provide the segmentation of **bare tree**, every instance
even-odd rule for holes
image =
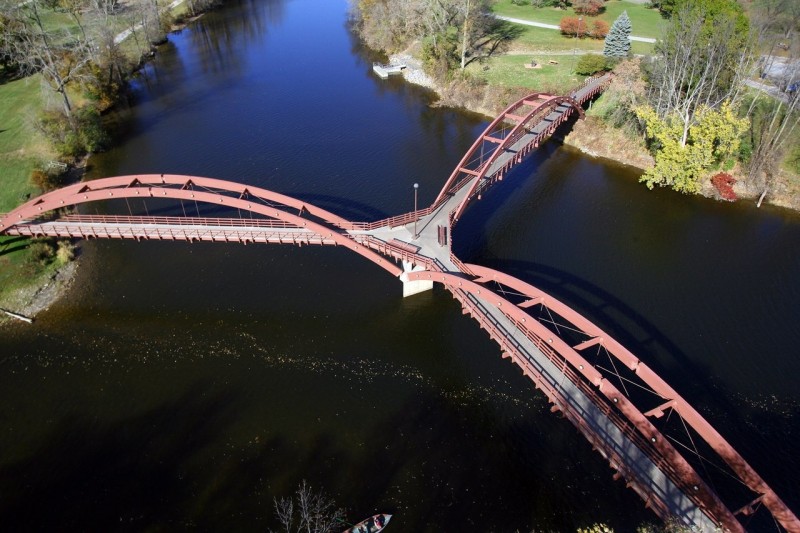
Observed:
[[[800,59],[794,52],[787,59],[782,81],[787,89],[786,93],[775,97],[758,92],[749,108],[749,114],[751,118],[751,137],[752,151],[747,167],[750,184],[761,192],[758,202],[759,207],[771,188],[779,167],[788,146],[788,142],[793,136],[800,122]]]
[[[344,521],[344,510],[335,506],[335,502],[320,492],[315,492],[304,479],[298,487],[293,498],[274,499],[275,513],[285,533],[328,533],[339,529]]]
[[[749,75],[752,63],[752,49],[751,42],[743,38],[739,21],[736,17],[713,14],[706,9],[703,3],[695,4],[687,2],[673,16],[664,36],[656,46],[657,56],[652,60],[648,98],[660,117],[677,116],[683,124],[682,146],[686,143],[690,127],[694,124],[696,111],[703,107],[716,108],[726,101],[735,102],[740,95],[743,79]]]
[[[50,31],[43,25],[39,0],[33,1],[16,6],[6,14],[9,21],[6,31],[6,39],[9,53],[24,75],[40,73],[46,86],[61,97],[64,113],[73,126],[73,108],[68,91],[68,84],[84,80],[87,74],[87,66],[93,58],[93,49],[87,39],[71,34],[67,31]]]

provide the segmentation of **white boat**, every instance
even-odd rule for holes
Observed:
[[[344,533],[377,533],[384,530],[393,515],[387,514],[376,514],[354,525],[343,532]]]

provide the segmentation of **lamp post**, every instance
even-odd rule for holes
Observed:
[[[419,185],[418,183],[414,183],[413,187],[414,189],[414,234],[413,238],[414,240],[418,238],[417,227],[417,221],[418,217],[417,210],[417,196]]]

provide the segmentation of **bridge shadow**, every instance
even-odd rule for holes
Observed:
[[[95,419],[67,418],[51,431],[39,449],[34,450],[25,458],[0,469],[0,491],[4,496],[0,503],[0,515],[8,531],[41,530],[141,530],[168,523],[174,519],[172,505],[190,506],[195,497],[190,483],[182,481],[187,454],[208,444],[218,429],[234,422],[237,416],[233,408],[235,396],[230,393],[209,397],[198,387],[171,402],[105,427]],[[259,474],[242,470],[242,482],[252,481]]]
[[[11,254],[25,249],[30,245],[30,241],[28,237],[21,236],[11,237],[4,237],[0,236],[0,256]]]
[[[287,193],[289,196],[306,201],[316,206],[329,211],[346,219],[355,222],[370,222],[386,218],[392,215],[382,210],[370,205],[347,198],[343,197],[309,193],[298,192],[294,193]]]
[[[595,456],[587,446],[567,446],[565,457],[542,464],[538,457],[552,453],[559,444],[532,421],[498,425],[483,399],[471,400],[469,408],[445,398],[438,390],[421,391],[361,435],[368,447],[360,449],[325,431],[310,432],[311,445],[301,445],[280,435],[238,446],[227,440],[241,422],[240,409],[248,393],[230,387],[210,394],[211,383],[199,383],[177,397],[145,411],[108,422],[75,416],[64,418],[41,439],[42,445],[0,468],[0,516],[7,531],[81,530],[86,531],[125,531],[160,530],[202,524],[202,529],[250,531],[275,523],[272,497],[291,496],[302,479],[332,495],[354,520],[376,511],[395,513],[399,530],[428,531],[433,523],[449,531],[512,531],[533,520],[568,520],[584,526],[607,497],[600,488],[607,485],[609,472],[600,461],[591,461],[592,480],[585,484],[559,481],[570,474],[560,469],[573,461],[584,469],[585,458]],[[616,517],[616,525],[630,529],[648,513],[642,505],[625,517]],[[560,509],[565,495],[577,511],[554,518],[545,515],[548,509]],[[632,492],[620,486],[614,492],[628,502],[637,501]],[[551,525],[559,530],[574,530],[575,523]],[[560,420],[546,415],[546,425],[561,426]],[[516,454],[509,461],[509,441]]]
[[[573,435],[559,420],[544,413],[543,425],[556,430],[543,432],[540,413],[532,413],[535,422],[529,419],[509,424],[498,424],[488,412],[488,400],[474,399],[456,407],[436,391],[424,392],[407,401],[365,437],[375,451],[354,460],[345,474],[350,482],[341,484],[341,467],[331,467],[320,480],[324,486],[341,485],[346,500],[354,503],[366,514],[374,509],[395,514],[396,527],[403,531],[427,531],[439,528],[449,531],[515,531],[525,524],[565,531],[590,523],[599,511],[599,495],[608,496],[607,486],[610,474],[599,455],[593,453],[588,445],[560,447],[561,437]],[[624,517],[616,517],[615,526],[630,530],[647,518],[649,513],[642,505]],[[562,482],[569,476],[570,463],[593,473],[586,485]],[[330,446],[321,442],[319,449],[308,456],[309,464],[298,469],[309,471],[319,468],[319,457],[326,457]],[[620,485],[614,488],[612,497],[637,502],[638,496]],[[550,511],[562,507],[565,500],[575,512],[553,517]],[[403,510],[402,504],[410,504],[413,497],[413,508]],[[541,456],[548,456],[552,459],[543,464]]]
[[[145,204],[142,198],[123,200],[109,200],[102,203],[94,202],[83,209],[91,209],[94,214],[109,214],[143,216],[185,216],[250,218],[250,213],[245,211],[209,203],[176,200],[148,199]],[[348,220],[356,222],[368,222],[383,219],[391,215],[373,206],[343,197],[301,192],[280,192],[298,200],[305,201],[317,207],[327,210]],[[264,218],[261,214],[253,213],[252,218]]]
[[[605,331],[661,376],[686,398],[692,398],[692,403],[701,403],[705,405],[715,405],[723,411],[729,411],[733,406],[725,399],[730,397],[730,393],[718,394],[724,387],[715,381],[711,368],[694,360],[647,318],[619,298],[604,289],[570,273],[541,263],[519,260],[501,259],[491,255],[483,255],[479,257],[470,257],[469,261],[499,270],[540,288],[582,314]],[[689,380],[683,379],[687,374],[703,378]]]

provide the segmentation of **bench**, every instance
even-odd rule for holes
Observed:
[[[392,246],[400,249],[409,253],[416,254],[420,249],[420,247],[415,245],[410,244],[395,238],[387,242]]]

